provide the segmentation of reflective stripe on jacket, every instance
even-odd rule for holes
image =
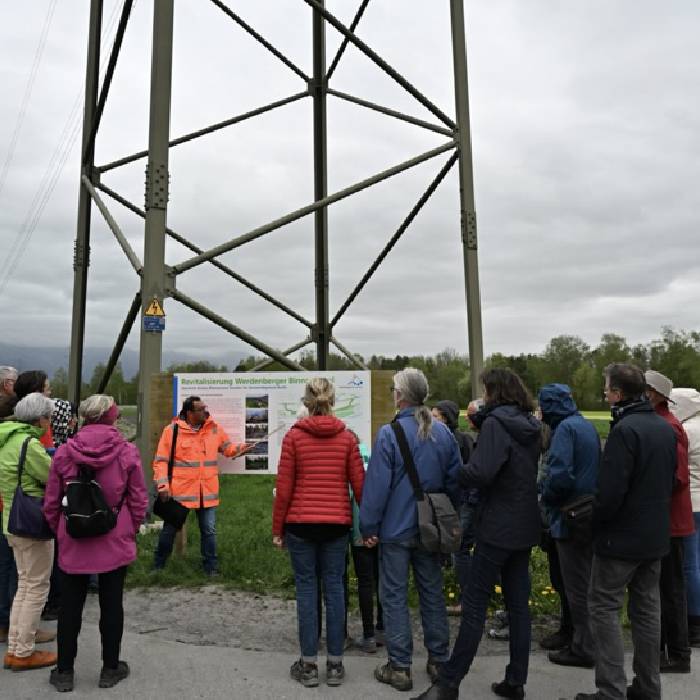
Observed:
[[[211,418],[207,418],[199,430],[195,430],[185,421],[179,418],[164,429],[157,448],[153,463],[153,477],[157,487],[168,483],[168,464],[172,444],[173,428],[175,424],[179,425],[174,457],[171,490],[173,498],[188,508],[213,507],[219,504],[218,454],[233,458],[243,451],[245,443],[235,444],[230,441],[225,431]]]

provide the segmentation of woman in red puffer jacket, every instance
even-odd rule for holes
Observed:
[[[318,649],[317,562],[323,582],[327,615],[327,652],[326,683],[331,686],[341,685],[345,674],[343,664],[345,609],[343,578],[349,530],[352,523],[349,483],[359,503],[365,474],[356,439],[341,420],[331,414],[336,395],[333,384],[325,378],[314,378],[306,385],[304,403],[309,412],[309,417],[297,421],[284,438],[278,470],[273,516],[273,544],[279,548],[287,547],[295,577],[298,624],[301,657],[290,669],[292,678],[309,687],[318,685],[317,653]]]

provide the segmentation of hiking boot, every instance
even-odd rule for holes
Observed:
[[[430,679],[431,683],[435,684],[437,682],[439,675],[439,670],[441,663],[429,656],[426,666],[426,672]]]
[[[14,654],[8,652],[4,655],[3,668],[6,669],[10,669],[11,667],[11,663],[14,658]]]
[[[108,668],[103,666],[100,675],[98,685],[99,688],[110,688],[112,687],[129,676],[130,670],[128,664],[123,661],[119,661],[116,668]]]
[[[342,662],[327,662],[326,669],[326,682],[328,686],[335,687],[341,685],[345,677],[345,670]]]
[[[501,697],[516,699],[517,700],[521,700],[525,695],[524,689],[522,685],[512,685],[506,680],[499,683],[492,683],[491,688],[495,694]]]
[[[15,672],[37,669],[55,665],[57,661],[57,654],[52,652],[39,651],[35,651],[27,657],[20,657],[14,656],[9,659],[9,667]]]
[[[572,636],[571,632],[561,629],[543,638],[540,642],[540,647],[547,650],[555,651],[563,649],[566,647],[570,646],[572,640]]]
[[[74,671],[59,671],[58,667],[51,670],[49,680],[50,684],[54,686],[58,692],[71,692],[74,688]]]
[[[365,638],[364,636],[359,636],[353,640],[353,647],[365,653],[373,654],[377,652],[377,643],[374,637]]]
[[[557,651],[549,652],[548,657],[549,661],[557,665],[575,667],[586,668],[591,669],[595,667],[595,662],[592,658],[581,656],[572,652],[569,646],[567,648]]]
[[[395,689],[401,691],[406,691],[411,690],[413,686],[410,667],[396,667],[389,662],[383,665],[379,665],[374,672],[375,679],[382,683],[389,684]]]
[[[51,630],[43,629],[38,629],[35,634],[35,644],[41,644],[51,642],[55,640],[57,635],[55,631]]]
[[[318,669],[317,664],[309,662],[304,662],[301,658],[290,667],[290,674],[293,679],[299,682],[306,687],[317,687],[319,684]]]

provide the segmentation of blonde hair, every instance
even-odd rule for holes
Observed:
[[[335,398],[335,389],[333,383],[325,378],[313,378],[306,384],[303,402],[308,410],[310,415],[332,415]]]
[[[111,408],[115,403],[112,396],[101,394],[96,394],[90,396],[81,402],[79,409],[79,413],[80,417],[89,422],[95,422]]]

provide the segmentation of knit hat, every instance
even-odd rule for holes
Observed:
[[[459,417],[459,408],[457,404],[450,400],[444,400],[436,403],[435,407],[436,407],[445,419],[446,425],[453,431],[457,429]]]
[[[673,386],[673,382],[664,375],[657,371],[653,370],[647,370],[645,373],[645,379],[647,386],[648,386],[660,394],[669,401],[673,402],[670,397]]]

